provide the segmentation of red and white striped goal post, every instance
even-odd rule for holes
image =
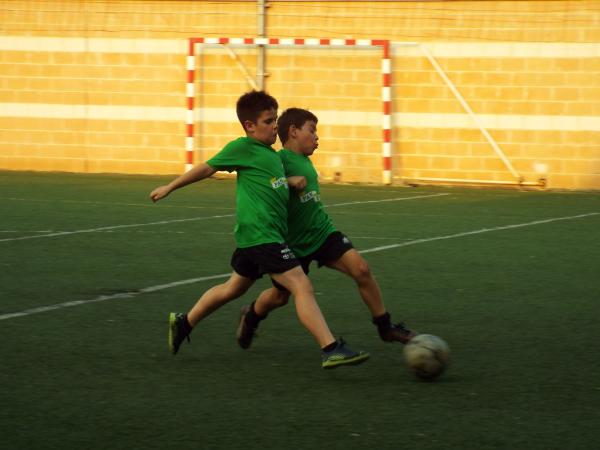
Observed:
[[[189,40],[187,63],[187,83],[186,90],[187,104],[186,127],[186,171],[194,165],[194,110],[195,88],[194,84],[196,66],[195,62],[196,46],[200,45],[273,46],[329,47],[360,47],[364,48],[373,47],[382,49],[382,61],[381,65],[382,77],[382,104],[383,108],[382,129],[382,180],[384,184],[391,184],[391,133],[392,115],[391,92],[391,70],[390,41],[379,39],[344,39],[322,38],[258,38],[196,37]]]

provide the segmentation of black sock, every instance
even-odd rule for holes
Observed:
[[[185,334],[188,335],[192,332],[193,328],[189,322],[187,314],[184,317],[183,323],[182,323]]]
[[[382,315],[373,318],[372,322],[380,329],[386,330],[392,326],[391,322],[391,318],[390,314],[387,312]]]
[[[260,321],[264,320],[267,316],[267,315],[263,316],[259,316],[256,312],[254,308],[255,302],[253,302],[250,306],[250,310],[246,313],[245,320],[247,325],[253,328],[257,327]]]
[[[333,350],[337,347],[338,343],[337,341],[332,342],[334,343],[329,344],[321,349],[323,350],[321,351],[328,352],[329,352]]]

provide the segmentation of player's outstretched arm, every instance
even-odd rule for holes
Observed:
[[[205,163],[201,163],[193,168],[189,171],[179,176],[167,185],[159,186],[150,193],[150,199],[154,202],[158,201],[169,195],[172,191],[209,177],[214,174],[217,170]]]

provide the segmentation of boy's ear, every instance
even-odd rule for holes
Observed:
[[[255,127],[255,123],[250,120],[245,120],[243,123],[243,127],[246,132],[251,131]]]
[[[291,124],[288,131],[288,136],[291,137],[296,138],[296,134],[298,130],[298,129],[295,125]]]

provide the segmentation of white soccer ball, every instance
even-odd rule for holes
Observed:
[[[408,342],[404,347],[403,352],[406,363],[411,372],[419,378],[425,380],[433,380],[442,374],[445,370],[449,362],[449,357],[450,349],[447,343],[441,338],[437,336],[429,334],[419,334]]]

